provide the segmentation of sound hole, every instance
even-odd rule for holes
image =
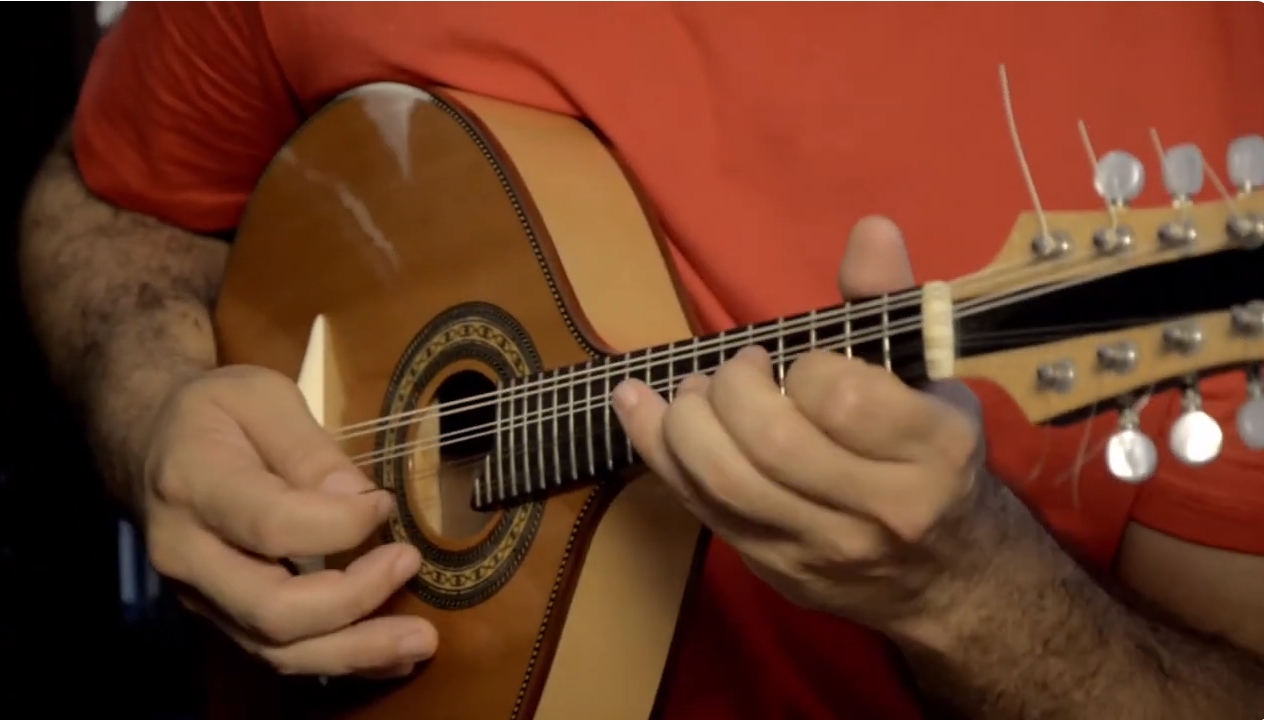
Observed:
[[[413,460],[414,471],[409,494],[413,511],[432,532],[443,538],[464,540],[479,536],[494,520],[494,514],[476,512],[471,507],[474,480],[482,469],[482,459],[492,450],[494,437],[495,405],[485,399],[496,387],[494,382],[476,370],[462,370],[447,376],[440,384],[428,405],[434,412],[425,413],[416,430],[419,449]]]

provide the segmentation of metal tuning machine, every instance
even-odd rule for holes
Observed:
[[[1246,447],[1253,450],[1264,450],[1264,380],[1261,376],[1261,365],[1255,365],[1248,369],[1247,390],[1247,400],[1237,414],[1237,429],[1241,440]]]
[[[1173,425],[1169,435],[1169,446],[1174,456],[1184,464],[1197,467],[1209,463],[1219,456],[1223,446],[1224,434],[1217,421],[1202,409],[1202,400],[1197,385],[1197,378],[1189,378],[1182,402],[1183,412]]]
[[[1239,193],[1243,194],[1251,192],[1264,186],[1264,138],[1258,135],[1248,135],[1236,139],[1229,145],[1227,153],[1227,166],[1230,180]],[[1264,244],[1264,219],[1253,213],[1242,213],[1235,211],[1228,221],[1226,229],[1231,238],[1240,246],[1250,249],[1257,248]]]
[[[1140,430],[1140,413],[1145,400],[1125,406],[1120,412],[1118,430],[1108,439],[1105,451],[1105,458],[1108,470],[1119,481],[1132,484],[1142,483],[1151,478],[1157,469],[1158,457],[1155,443]]]
[[[1126,251],[1133,243],[1134,237],[1132,229],[1118,222],[1118,210],[1125,208],[1140,195],[1145,185],[1145,167],[1138,158],[1125,151],[1113,150],[1100,158],[1095,165],[1094,176],[1094,186],[1098,195],[1104,199],[1111,210],[1112,222],[1110,227],[1101,229],[1094,233],[1093,240],[1095,248],[1103,255],[1111,255]]]
[[[1200,149],[1194,144],[1186,143],[1169,148],[1162,156],[1162,166],[1164,185],[1178,212],[1178,219],[1164,224],[1159,231],[1160,242],[1166,247],[1175,248],[1192,245],[1198,238],[1197,227],[1189,216],[1190,202],[1202,191],[1205,174],[1205,163]]]

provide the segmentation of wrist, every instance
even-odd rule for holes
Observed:
[[[979,633],[993,633],[998,619],[1023,616],[1024,608],[1046,596],[1070,574],[1082,572],[1060,549],[1023,504],[990,472],[982,471],[967,507],[927,539],[926,551],[937,557],[940,570],[928,583],[916,611],[892,624],[887,633],[900,645],[912,645],[938,653],[951,654],[961,651]]]
[[[161,318],[144,318],[146,328],[121,328],[111,343],[103,351],[85,381],[83,389],[88,435],[100,469],[113,495],[134,518],[144,515],[144,482],[146,462],[165,407],[176,391],[215,367],[214,343],[208,331],[203,339],[183,328],[168,326],[162,332],[155,332]],[[135,336],[141,333],[163,337],[165,342],[137,343]]]

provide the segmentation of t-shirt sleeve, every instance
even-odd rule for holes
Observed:
[[[236,228],[247,200],[264,169],[300,123],[299,111],[270,45],[258,2],[154,2],[132,3],[102,39],[89,67],[74,119],[74,147],[81,174],[91,191],[120,207],[143,213],[195,232],[212,233]]]

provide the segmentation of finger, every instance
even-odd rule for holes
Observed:
[[[751,463],[764,475],[806,499],[839,511],[871,514],[879,507],[885,507],[891,494],[899,491],[901,483],[892,481],[892,475],[899,472],[899,465],[873,460],[845,451],[808,419],[789,396],[783,396],[771,378],[767,353],[757,348],[747,348],[716,372],[708,394],[717,417]]]
[[[613,391],[612,404],[621,427],[641,458],[650,469],[663,480],[674,486],[680,484],[682,473],[666,445],[661,426],[669,405],[658,393],[641,381],[633,379],[621,382]]]
[[[376,680],[387,680],[399,678],[406,676],[412,673],[416,666],[416,663],[402,663],[383,668],[378,668],[356,671],[356,674],[367,679]]]
[[[912,287],[916,283],[900,229],[890,219],[880,216],[868,216],[859,221],[852,230],[838,276],[840,291],[845,299],[860,299],[874,297]]]
[[[684,480],[689,492],[719,525],[712,529],[724,536],[752,533],[767,535],[769,530],[784,533],[798,532],[800,522],[808,521],[813,514],[807,501],[762,475],[745,456],[734,440],[725,430],[709,401],[711,381],[707,387],[679,393],[663,421],[663,431],[667,447],[684,473]]]
[[[616,387],[614,398],[615,410],[626,433],[646,464],[673,492],[687,509],[713,530],[730,529],[741,522],[732,518],[722,518],[721,514],[703,500],[685,469],[681,467],[674,453],[667,443],[664,423],[669,406],[658,394],[639,381],[629,380]],[[709,379],[702,375],[690,375],[683,379],[676,388],[675,397],[677,401],[683,396],[705,394]]]
[[[933,455],[963,436],[963,416],[932,396],[911,389],[884,369],[830,353],[815,352],[802,357],[791,366],[786,379],[786,394],[811,422],[845,450],[876,461],[909,462],[935,459]]]
[[[352,549],[363,543],[394,510],[394,499],[385,491],[351,495],[338,495],[293,488],[282,479],[263,470],[244,469],[219,477],[208,477],[199,482],[187,482],[195,514],[204,525],[237,547],[270,558],[327,555]]]
[[[218,370],[216,381],[205,384],[209,397],[236,421],[267,466],[293,486],[311,488],[326,485],[335,494],[352,494],[372,489],[373,485],[355,466],[325,429],[316,422],[297,386],[287,377],[263,368],[245,367],[231,367]]]
[[[279,565],[246,556],[202,531],[187,537],[185,557],[197,559],[181,568],[168,569],[168,574],[194,588],[211,601],[236,623],[268,643],[283,644],[327,633],[349,625],[376,610],[420,568],[420,557],[416,549],[406,544],[390,544],[377,547],[355,560],[343,570],[323,570],[308,574],[292,575]]]
[[[339,631],[287,644],[276,645],[263,643],[216,611],[208,604],[195,598],[186,597],[181,600],[193,611],[208,619],[240,646],[264,660],[282,674],[339,676],[357,674],[372,677],[390,677],[408,673],[418,662],[429,659],[437,649],[438,639],[434,627],[409,616],[387,616],[368,619]]]
[[[685,471],[681,468],[666,442],[663,430],[663,421],[669,406],[659,394],[638,380],[627,380],[616,387],[613,397],[614,408],[625,433],[648,468],[672,490],[684,507],[710,527],[714,526],[716,518],[708,514],[687,480]],[[704,375],[690,375],[678,384],[675,395],[704,391],[708,381]]]

